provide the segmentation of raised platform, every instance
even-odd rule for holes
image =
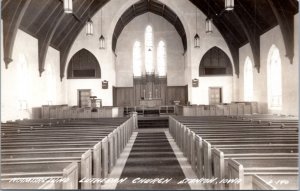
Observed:
[[[153,117],[155,116],[141,117],[139,115],[138,120],[138,128],[168,128],[169,123],[168,120],[169,120],[168,116],[159,116]]]
[[[129,115],[131,111],[132,112],[137,112],[139,116],[154,116],[171,115],[175,115],[175,106],[173,105],[169,106],[162,106],[150,107],[140,106],[128,107],[124,107],[124,115]]]

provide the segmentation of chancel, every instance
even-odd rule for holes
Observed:
[[[299,121],[299,1],[294,0],[103,0],[1,0],[1,189],[44,189],[65,190],[69,189],[96,190],[289,190],[299,190],[298,153]]]

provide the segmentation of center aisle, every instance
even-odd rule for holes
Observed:
[[[174,190],[182,189],[189,190],[190,188],[188,184],[176,184],[180,181],[185,179],[185,176],[175,155],[170,145],[164,132],[139,132],[126,163],[120,178],[129,178],[123,183],[119,183],[116,189],[124,190],[125,189],[155,189],[159,190],[163,189]],[[142,183],[146,181],[149,183]]]

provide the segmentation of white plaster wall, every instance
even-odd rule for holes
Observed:
[[[259,74],[257,70],[254,68],[253,80],[254,94],[253,101],[258,101],[260,104],[260,111],[264,113],[278,113],[283,114],[298,115],[298,103],[299,73],[299,45],[298,43],[299,39],[298,34],[299,36],[299,13],[295,17],[295,42],[294,57],[292,65],[289,59],[285,55],[285,47],[281,31],[279,25],[273,28],[264,34],[260,38],[260,65],[261,65]],[[267,61],[270,48],[274,44],[279,48],[282,67],[282,109],[280,110],[272,111],[268,109],[267,76]],[[246,43],[246,45],[240,48],[240,63],[239,94],[239,100],[244,100],[244,65],[246,57],[249,56],[254,65],[253,57],[250,45]]]
[[[94,36],[86,36],[86,30],[84,27],[73,44],[69,53],[65,70],[65,78],[67,82],[66,94],[69,105],[78,105],[78,99],[77,95],[78,89],[91,89],[92,94],[96,96],[100,99],[102,99],[103,106],[112,106],[113,102],[112,97],[112,87],[116,85],[116,73],[115,67],[116,59],[114,54],[112,50],[112,36],[115,24],[118,20],[120,15],[130,6],[138,0],[114,0],[110,1],[102,7],[102,33],[105,38],[106,42],[106,47],[103,51],[99,49],[99,38],[101,34],[101,11],[98,11],[92,18],[94,29]],[[83,48],[89,50],[97,59],[100,65],[101,71],[101,79],[83,79],[79,80],[71,79],[66,79],[66,73],[69,61],[76,52]],[[109,83],[109,89],[102,89],[102,81],[107,80]]]
[[[184,0],[160,0],[167,5],[178,15],[184,26],[185,30],[187,34],[187,55],[185,67],[185,83],[188,84],[188,88],[189,100],[191,104],[196,104],[200,102],[197,99],[197,95],[199,92],[194,88],[192,88],[192,79],[199,78],[199,66],[201,59],[206,52],[212,47],[216,46],[223,50],[227,54],[233,64],[231,53],[225,41],[220,33],[214,25],[213,28],[213,33],[209,34],[205,33],[205,22],[206,16],[197,8],[197,16],[198,28],[197,32],[200,37],[200,48],[194,48],[194,38],[196,31],[196,8],[190,1]],[[231,86],[233,87],[233,91],[231,91],[230,97],[234,100],[237,94],[236,86]],[[235,83],[237,76],[234,74],[232,83]],[[213,84],[213,80],[210,80],[207,85],[209,86],[212,81]],[[203,94],[208,94],[208,92],[200,92]],[[235,74],[234,66],[233,68],[233,73]],[[201,83],[201,81],[198,82]]]
[[[67,91],[69,94],[71,93],[72,95],[68,95],[68,103],[71,107],[72,106],[78,105],[78,99],[77,95],[78,93],[78,89],[91,89],[91,94],[97,96],[97,98],[102,99],[102,105],[104,106],[108,106],[112,104],[107,102],[109,101],[109,99],[104,99],[112,96],[111,90],[111,86],[109,83],[109,89],[102,89],[102,84],[100,79],[100,81],[97,79],[91,79],[87,80],[83,79],[72,79],[71,82],[68,83]]]
[[[8,65],[8,69],[5,69],[5,64],[2,56],[1,63],[1,121],[13,120],[23,118],[30,118],[32,113],[31,110],[32,107],[39,107],[48,104],[49,99],[47,88],[46,72],[45,70],[40,78],[38,64],[38,40],[26,33],[20,30],[18,30],[14,46],[12,58],[14,60]],[[59,51],[58,51],[50,47],[46,56],[45,66],[51,64],[54,75],[54,82],[55,91],[51,101],[54,104],[62,104],[66,103],[63,88],[64,90],[64,83],[60,81],[59,72]],[[18,68],[17,66],[20,61],[20,57],[25,57],[28,65],[28,80],[26,84],[18,79]],[[28,95],[26,99],[28,111],[20,111],[20,86],[27,86]],[[3,42],[1,45],[2,54],[3,56]]]
[[[122,87],[126,87],[133,86],[133,77],[132,79],[133,71],[133,60],[132,49],[135,41],[141,42],[142,64],[144,67],[145,59],[145,51],[144,47],[145,31],[146,27],[150,24],[153,30],[153,63],[156,67],[157,59],[157,46],[160,40],[164,41],[166,45],[166,50],[167,54],[166,58],[167,64],[167,82],[169,86],[181,86],[185,85],[184,76],[184,58],[183,53],[184,51],[182,42],[180,37],[173,25],[166,20],[162,17],[152,13],[149,13],[149,22],[148,19],[148,13],[146,13],[133,19],[123,30],[121,34],[118,39],[116,49],[117,58],[116,67],[116,86]]]
[[[233,83],[233,77],[231,76],[212,76],[208,77],[198,77],[199,83],[199,87],[193,87],[193,94],[194,92],[192,99],[195,100],[192,104],[203,104],[208,105],[209,103],[209,88],[212,87],[217,87],[222,88],[222,103],[231,103],[233,98],[232,99]]]

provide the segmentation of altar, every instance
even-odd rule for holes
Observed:
[[[140,100],[140,106],[149,107],[154,107],[161,106],[162,104],[162,99],[158,98],[154,98],[152,99],[148,99]]]

